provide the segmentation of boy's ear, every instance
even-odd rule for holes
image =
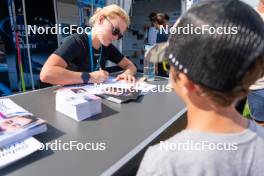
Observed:
[[[192,93],[196,93],[200,92],[200,90],[199,86],[193,83],[185,74],[181,73],[179,73],[179,76],[178,74],[183,90],[182,88],[183,93],[182,91],[183,94]]]

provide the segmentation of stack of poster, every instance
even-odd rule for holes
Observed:
[[[33,114],[29,112],[15,103],[11,99],[5,98],[0,99],[0,168],[4,167],[9,164],[34,152],[40,148],[41,143],[31,136],[42,133],[47,131],[47,126],[46,121],[33,115]]]

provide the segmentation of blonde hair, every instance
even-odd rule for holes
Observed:
[[[112,19],[116,17],[114,16],[119,16],[120,18],[124,20],[128,27],[130,23],[130,21],[129,17],[125,11],[126,10],[124,10],[120,7],[118,5],[112,4],[113,5],[109,5],[102,8],[97,8],[97,9],[94,14],[89,20],[89,23],[92,27],[95,23],[95,22],[100,15],[102,15],[108,17]]]

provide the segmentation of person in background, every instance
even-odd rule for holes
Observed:
[[[1,33],[0,36],[0,63],[4,62],[5,54],[5,46],[1,36]]]
[[[40,80],[45,83],[62,85],[86,83],[101,83],[107,80],[109,73],[105,69],[106,61],[109,60],[115,63],[126,71],[117,76],[117,80],[123,79],[129,82],[135,82],[134,74],[136,73],[136,67],[128,58],[121,54],[118,50],[112,43],[113,41],[121,39],[130,22],[129,17],[123,9],[116,5],[110,5],[103,8],[98,8],[94,14],[90,19],[90,25],[93,27],[89,33],[77,34],[70,35],[54,53],[50,55],[43,67],[40,74]]]
[[[246,96],[249,91],[249,87],[258,79],[264,76],[264,24],[260,16],[255,10],[245,3],[238,0],[228,0],[222,1],[216,0],[197,4],[190,8],[179,20],[175,27],[183,27],[188,24],[192,24],[196,27],[200,27],[206,25],[217,27],[219,32],[215,33],[206,32],[203,34],[194,33],[185,34],[181,33],[171,34],[168,41],[164,43],[155,45],[146,55],[146,59],[154,62],[168,59],[171,67],[170,72],[171,83],[174,90],[177,94],[185,103],[187,107],[187,128],[166,141],[161,141],[160,144],[150,147],[145,154],[137,174],[139,176],[151,176],[155,175],[178,176],[184,175],[193,176],[238,175],[262,176],[264,172],[263,162],[264,160],[264,128],[256,123],[252,120],[242,117],[235,109],[235,105],[238,100]],[[231,27],[232,32],[221,32],[220,29]]]
[[[169,19],[170,19],[168,15],[165,13],[157,13],[154,18],[154,24],[155,26],[158,31],[157,36],[156,43],[159,43],[167,41],[168,39],[169,34],[165,33],[162,29],[161,31],[160,28],[163,27],[166,29],[166,26],[169,26]]]
[[[154,24],[156,28],[158,31],[157,36],[156,43],[166,42],[168,39],[169,34],[164,31],[161,27],[163,27],[165,30],[167,26],[168,28],[169,26],[169,16],[165,13],[157,13],[154,18]],[[164,63],[160,63],[157,65],[157,69],[156,72],[158,72],[158,76],[168,77],[168,67],[166,62],[162,62]]]
[[[262,79],[257,80],[257,82],[253,84],[250,88],[251,91],[250,92],[248,96],[248,102],[250,110],[251,117],[257,122],[264,126],[264,77],[260,78]],[[263,20],[264,20],[264,0],[260,0],[257,8],[257,12],[259,13]]]
[[[151,13],[150,13],[148,17],[150,22],[150,26],[147,30],[145,38],[146,38],[145,44],[150,45],[152,45],[156,43],[157,36],[158,30],[155,28],[154,23],[154,19],[156,15],[157,14],[153,12]]]

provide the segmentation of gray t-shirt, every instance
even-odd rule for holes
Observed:
[[[248,128],[241,133],[225,134],[209,133],[186,130],[182,131],[166,141],[149,148],[145,154],[137,174],[139,176],[182,176],[180,175],[189,176],[220,176],[224,175],[237,176],[264,176],[264,128],[258,125],[251,120]]]

